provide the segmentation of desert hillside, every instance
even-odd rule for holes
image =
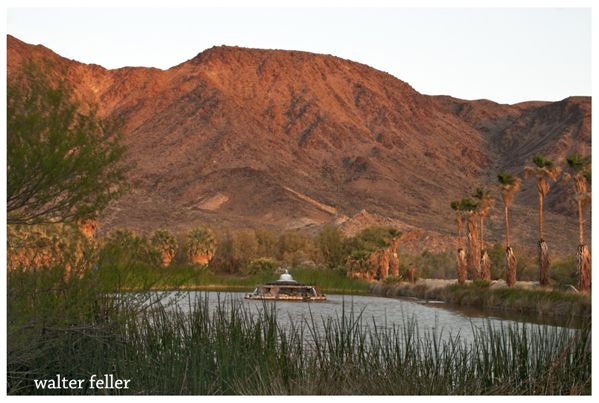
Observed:
[[[523,177],[524,169],[536,154],[558,159],[577,153],[585,156],[591,153],[591,97],[571,97],[558,102],[530,102],[506,106],[487,100],[467,101],[445,96],[424,96],[399,79],[365,65],[329,55],[292,51],[250,49],[226,46],[214,47],[168,70],[134,67],[111,70],[66,59],[42,46],[32,46],[8,35],[7,59],[9,75],[25,58],[42,57],[54,61],[57,69],[61,67],[81,98],[97,103],[103,115],[124,118],[123,132],[136,168],[130,174],[135,190],[109,208],[99,224],[102,232],[125,226],[141,232],[164,228],[179,232],[200,224],[238,228],[302,229],[311,232],[329,221],[351,232],[373,222],[384,222],[410,234],[410,246],[415,252],[424,248],[442,250],[454,247],[456,231],[449,202],[470,196],[478,185],[491,190],[498,202],[486,222],[485,237],[488,242],[504,242],[503,203],[495,187],[497,173],[503,171]],[[545,238],[554,252],[574,251],[577,243],[577,211],[568,186],[552,184],[545,204]],[[511,242],[533,247],[537,240],[538,197],[534,180],[524,180],[522,193],[517,194],[510,215]],[[590,222],[586,222],[586,234],[590,245]]]

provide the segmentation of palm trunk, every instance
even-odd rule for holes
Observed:
[[[506,230],[506,248],[509,248],[510,246],[509,236],[509,232],[508,213],[508,208],[506,204],[505,208],[505,212]]]
[[[545,288],[548,284],[548,272],[550,263],[547,243],[544,241],[543,232],[543,194],[539,192],[540,199],[539,222],[540,235],[540,239],[538,243],[538,259],[539,279],[540,287]]]
[[[505,262],[506,278],[506,282],[508,287],[513,287],[516,282],[516,259],[514,255],[511,247],[507,247],[506,250]]]
[[[389,254],[387,249],[381,249],[380,251],[378,260],[379,264],[379,278],[380,280],[384,280],[388,275],[389,271]]]
[[[398,276],[399,274],[399,262],[397,254],[394,250],[390,256],[389,268],[391,276]]]
[[[580,245],[584,245],[583,238],[583,228],[582,209],[582,201],[580,200],[578,200],[579,212],[579,217],[580,235]]]
[[[484,248],[483,227],[483,217],[481,217],[481,242],[480,246],[481,252]]]
[[[547,243],[541,239],[538,244],[538,256],[539,278],[540,288],[545,288],[548,284],[548,272],[550,264],[550,260],[549,256]]]
[[[590,293],[591,289],[591,256],[587,246],[585,245],[580,245],[577,250],[577,265],[578,287],[578,291],[586,293]]]
[[[464,250],[460,248],[457,252],[457,263],[458,277],[458,281],[460,284],[464,284],[466,280],[467,276],[467,271],[466,254]]]
[[[490,270],[492,263],[489,258],[487,252],[483,249],[481,256],[481,262],[482,278],[487,281],[491,281],[491,275]]]
[[[544,195],[540,194],[540,213],[539,218],[540,234],[540,238],[541,242],[544,238],[543,237],[543,196]]]
[[[470,273],[472,280],[480,278],[480,250],[478,246],[478,236],[476,228],[476,220],[469,220],[468,225],[467,257],[468,265]]]

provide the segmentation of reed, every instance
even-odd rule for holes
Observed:
[[[443,338],[441,332],[420,330],[415,318],[405,318],[402,325],[371,324],[350,306],[345,307],[339,317],[325,319],[312,317],[291,327],[281,327],[272,305],[266,303],[257,311],[251,311],[241,300],[230,298],[217,301],[216,307],[210,311],[208,296],[190,302],[194,308],[189,314],[171,306],[160,306],[123,317],[109,334],[66,332],[61,339],[42,351],[30,365],[38,367],[37,378],[16,363],[8,366],[7,375],[8,394],[101,394],[184,395],[331,394],[356,395],[367,394],[424,395],[591,394],[591,331],[554,328],[519,326],[476,329],[474,341],[466,343],[457,335]],[[36,389],[34,379],[52,378],[57,374],[69,379],[89,379],[91,374],[110,374],[119,379],[129,379],[129,389],[90,389],[87,381],[82,389]]]

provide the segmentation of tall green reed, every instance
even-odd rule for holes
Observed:
[[[494,326],[489,322],[486,328],[476,330],[474,339],[467,343],[458,336],[443,337],[442,332],[419,329],[416,318],[405,318],[402,324],[370,323],[349,304],[334,318],[310,318],[285,328],[277,320],[275,305],[264,303],[260,310],[252,310],[241,300],[230,298],[218,299],[212,310],[207,294],[194,301],[187,301],[195,308],[186,313],[175,306],[158,306],[128,317],[109,335],[67,333],[62,342],[51,345],[36,361],[48,378],[58,373],[72,379],[89,379],[91,374],[111,374],[120,379],[130,379],[130,389],[103,391],[109,393],[156,395],[263,394],[341,394],[345,395],[378,394],[475,395],[484,394],[591,394],[591,331],[527,326]],[[15,384],[9,379],[9,394],[50,394],[58,391],[35,389],[32,377],[26,377]],[[102,393],[98,390],[60,390],[64,393]]]

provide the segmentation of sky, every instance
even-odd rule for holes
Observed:
[[[297,50],[331,55],[362,63],[388,73],[409,84],[418,92],[429,95],[447,95],[466,100],[485,99],[508,104],[528,101],[558,101],[570,96],[591,96],[591,10],[590,1],[545,1],[543,9],[526,0],[515,3],[526,7],[511,7],[508,0],[486,8],[467,7],[481,3],[461,2],[419,2],[417,9],[411,2],[359,1],[332,2],[327,0],[302,2],[300,7],[275,8],[276,2],[264,1],[253,2],[221,1],[218,8],[211,2],[192,2],[203,7],[187,8],[188,3],[175,0],[168,2],[138,2],[123,0],[117,2],[108,0],[101,3],[104,8],[72,6],[81,3],[63,2],[9,1],[6,11],[6,32],[27,43],[44,45],[64,57],[85,63],[93,63],[111,69],[129,66],[141,66],[167,69],[181,63],[214,46],[226,45],[254,48]]]

